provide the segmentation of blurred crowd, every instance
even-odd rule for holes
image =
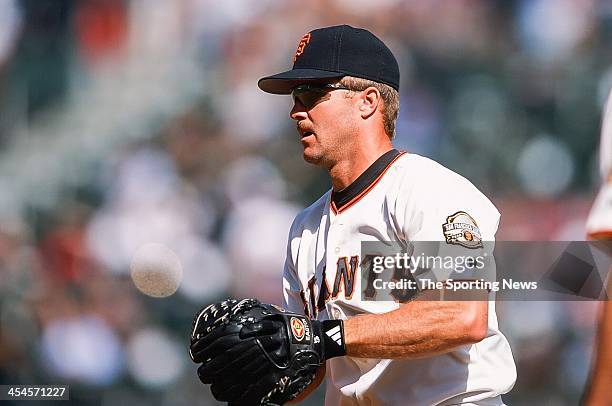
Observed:
[[[401,105],[395,146],[429,156],[468,178],[494,201],[502,214],[498,240],[583,240],[585,219],[599,182],[596,158],[602,104],[612,84],[612,3],[604,0],[417,0],[251,1],[173,0],[3,0],[0,4],[0,350],[0,384],[70,383],[72,400],[81,404],[214,405],[208,391],[200,386],[186,351],[191,317],[202,305],[229,296],[252,296],[268,302],[281,303],[281,274],[289,225],[297,212],[331,187],[325,173],[302,162],[297,133],[288,117],[291,98],[265,94],[256,87],[257,78],[288,67],[299,38],[311,28],[344,23],[369,29],[389,43],[401,67]],[[519,376],[515,389],[505,398],[508,404],[577,404],[587,376],[598,304],[589,302],[499,302],[499,322],[511,341]],[[146,242],[164,243],[180,257],[184,277],[177,294],[165,299],[152,299],[136,291],[129,277],[132,254]],[[305,404],[321,404],[321,391]]]

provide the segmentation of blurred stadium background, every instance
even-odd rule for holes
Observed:
[[[325,173],[302,162],[300,145],[289,117],[290,98],[264,94],[256,87],[256,79],[289,66],[298,39],[311,28],[342,23],[369,28],[391,45],[402,70],[401,106],[396,146],[432,157],[469,178],[494,201],[502,213],[499,240],[583,240],[584,222],[599,182],[596,154],[602,104],[612,84],[612,3],[604,0],[305,1],[119,0],[0,0],[0,370],[0,384],[70,383],[72,402],[85,405],[184,405],[216,403],[199,383],[187,353],[187,335],[193,314],[204,304],[228,296],[255,296],[265,301],[280,302],[280,280],[288,227],[294,215],[330,187]],[[512,344],[520,375],[514,390],[504,398],[511,405],[576,405],[587,376],[598,304],[594,303],[506,302],[498,304],[501,323]],[[134,288],[129,277],[130,257],[141,244],[150,241],[165,243],[179,255],[185,276],[178,293],[167,299],[149,299]],[[321,404],[321,390],[305,404]]]

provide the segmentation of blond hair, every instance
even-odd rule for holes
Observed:
[[[350,89],[356,91],[361,91],[366,89],[369,87],[373,87],[377,89],[381,95],[383,102],[382,110],[384,130],[388,137],[392,140],[395,135],[396,120],[399,112],[399,95],[398,91],[388,85],[366,79],[353,77],[349,76],[345,76],[339,81]]]

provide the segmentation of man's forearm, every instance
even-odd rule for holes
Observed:
[[[367,358],[423,358],[448,352],[460,346],[471,344],[480,341],[486,336],[488,321],[488,301],[413,301],[403,305],[398,309],[389,313],[361,315],[345,320],[345,337],[348,356]]]

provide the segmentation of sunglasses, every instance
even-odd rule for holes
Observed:
[[[349,88],[341,84],[303,84],[294,88],[291,92],[294,102],[298,102],[303,105],[306,109],[310,109],[325,98],[324,97],[328,95],[329,91],[341,89],[342,90],[350,90]]]

